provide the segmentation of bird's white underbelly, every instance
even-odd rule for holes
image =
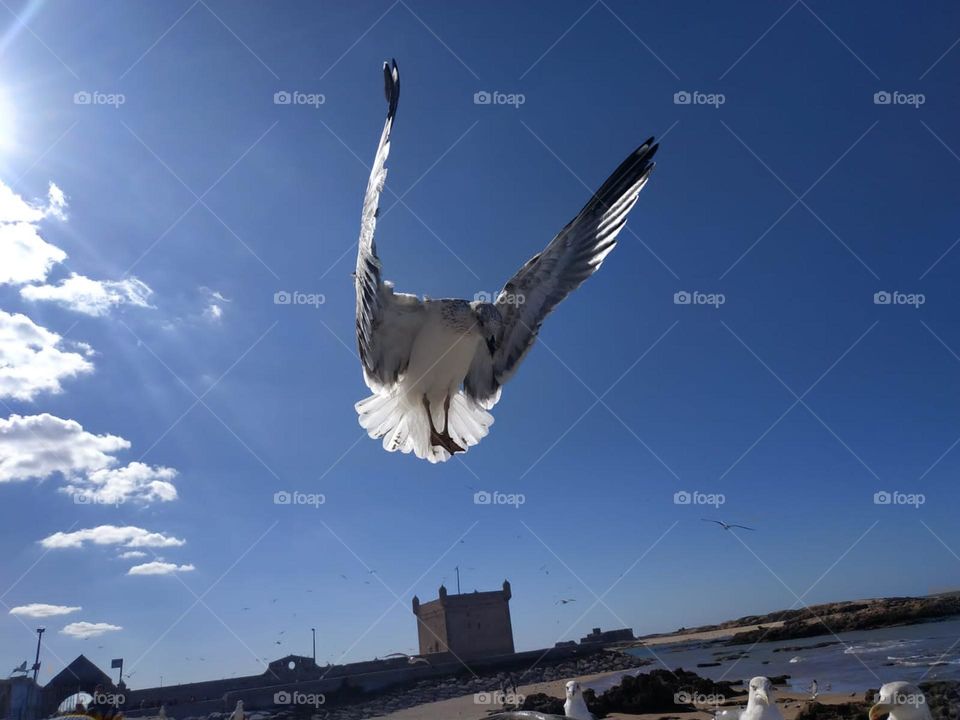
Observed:
[[[421,399],[425,394],[431,404],[441,401],[459,388],[470,367],[480,339],[476,333],[464,333],[454,330],[440,321],[426,324],[413,343],[410,360],[403,382],[407,394]]]

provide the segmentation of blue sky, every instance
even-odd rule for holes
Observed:
[[[952,3],[873,2],[628,3],[616,1],[453,5],[446,3],[73,2],[9,2],[0,9],[0,286],[2,381],[0,451],[0,647],[10,668],[32,654],[36,624],[46,624],[43,682],[81,651],[103,667],[122,655],[137,687],[261,671],[261,659],[310,651],[310,627],[317,628],[320,661],[355,660],[416,648],[411,596],[430,600],[460,565],[464,590],[494,589],[510,578],[516,645],[526,650],[624,623],[643,634],[822,600],[940,591],[960,584],[960,532],[955,521],[960,454],[960,324],[958,318],[960,143],[956,86],[960,8]],[[361,199],[385,111],[379,64],[396,56],[403,84],[378,243],[386,274],[400,289],[438,297],[493,292],[566,223],[623,157],[649,135],[663,136],[656,169],[604,269],[558,309],[496,409],[492,434],[462,459],[436,466],[392,453],[361,434],[352,404],[368,395],[354,354],[352,268]],[[520,507],[475,505],[477,490],[523,494]],[[274,504],[280,490],[324,495],[320,507]],[[81,609],[42,619],[8,611],[34,603]],[[316,306],[274,304],[280,290],[323,296]],[[523,105],[474,104],[482,91],[523,95]],[[323,104],[274,104],[278,91],[323,95]],[[674,502],[682,491],[723,496],[720,507]],[[676,304],[678,292],[722,295],[723,304]],[[737,536],[700,521],[705,516],[757,527]],[[75,503],[108,492],[123,503]],[[881,491],[903,493],[887,506],[873,501]],[[890,304],[874,303],[877,292],[899,293]]]

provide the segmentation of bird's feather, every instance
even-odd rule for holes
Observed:
[[[355,275],[357,344],[367,386],[376,391],[392,386],[406,369],[413,340],[423,322],[423,305],[416,296],[394,292],[392,284],[382,280],[381,267],[374,237],[379,210],[379,205],[387,174],[386,162],[390,153],[391,135],[398,104],[400,88],[399,70],[394,62],[384,64],[385,93],[388,105],[387,115],[369,178],[363,204]]]
[[[658,147],[650,138],[621,163],[575,218],[568,223],[542,251],[526,262],[501,290],[495,303],[503,319],[502,328],[492,353],[486,345],[479,348],[463,385],[467,393],[487,410],[498,401],[501,386],[510,379],[534,342],[544,320],[555,307],[597,270],[612,249],[631,209],[655,166],[652,159]]]

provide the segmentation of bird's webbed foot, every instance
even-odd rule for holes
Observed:
[[[458,452],[466,452],[465,448],[461,447],[451,436],[448,431],[449,411],[450,400],[448,396],[444,402],[444,427],[442,432],[438,432],[434,425],[428,399],[424,397],[423,402],[430,425],[431,436],[430,441],[432,446],[443,448],[452,455]]]

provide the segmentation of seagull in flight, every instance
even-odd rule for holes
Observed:
[[[395,652],[384,656],[384,659],[401,658],[405,658],[410,665],[419,664],[424,664],[431,665],[430,661],[426,658],[421,656],[413,656],[406,653],[399,652]]]
[[[755,529],[753,528],[737,524],[727,523],[723,521],[710,519],[702,518],[702,521],[707,522],[713,523],[717,524],[723,528],[723,529],[728,531],[734,528],[738,528],[750,531],[755,531]]]
[[[360,424],[372,439],[382,438],[384,450],[411,453],[432,463],[443,462],[481,441],[495,420],[489,412],[500,399],[502,385],[509,381],[533,344],[545,318],[564,299],[596,271],[611,250],[654,166],[652,159],[658,147],[651,138],[630,154],[601,186],[585,206],[543,250],[527,261],[505,285],[496,298],[460,299],[433,299],[394,291],[393,284],[383,279],[374,236],[400,91],[400,79],[396,61],[384,64],[387,114],[364,197],[355,276],[357,341],[365,382],[373,394],[355,405]]]

